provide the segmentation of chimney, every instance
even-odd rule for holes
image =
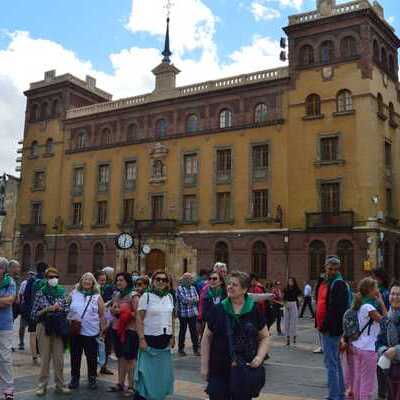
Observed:
[[[96,80],[95,78],[88,75],[86,75],[86,82],[89,89],[94,89],[96,86]]]
[[[44,80],[47,82],[49,82],[53,80],[56,76],[56,70],[49,70],[44,73]]]

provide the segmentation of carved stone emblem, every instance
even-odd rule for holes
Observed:
[[[334,68],[331,66],[327,66],[322,68],[322,78],[325,80],[331,80],[333,78],[334,72]]]

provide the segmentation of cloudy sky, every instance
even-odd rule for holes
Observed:
[[[165,0],[0,0],[1,9],[0,16],[0,170],[15,174],[17,141],[22,138],[25,104],[23,93],[32,81],[41,80],[45,70],[56,69],[58,74],[69,72],[81,78],[88,74],[96,77],[99,87],[112,93],[115,98],[132,96],[151,91],[155,83],[150,70],[159,63],[165,28]],[[315,9],[316,0],[172,0],[174,4],[171,14],[171,42],[174,63],[182,72],[177,79],[179,85],[280,66],[279,55],[279,39],[283,34],[281,27],[286,25],[288,15]],[[397,0],[381,0],[387,16],[395,28],[399,28],[400,12],[396,6]]]

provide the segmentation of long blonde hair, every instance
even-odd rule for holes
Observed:
[[[82,284],[83,280],[86,278],[90,278],[92,281],[92,290],[94,294],[96,294],[100,293],[100,288],[94,275],[90,272],[85,272],[81,277],[79,281],[75,286],[76,290],[81,291],[83,291],[84,290]]]

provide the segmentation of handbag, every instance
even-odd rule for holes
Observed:
[[[93,296],[90,296],[90,297],[86,305],[80,320],[71,320],[70,323],[70,336],[79,336],[81,333],[81,329],[82,325],[81,321],[84,317],[88,308],[88,307],[91,302]]]
[[[232,363],[230,373],[230,382],[229,386],[230,392],[239,398],[251,398],[258,397],[266,382],[265,369],[262,363],[258,368],[253,368],[247,365],[246,362],[239,360],[235,352],[233,342],[233,333],[230,316],[226,314],[227,333],[230,356]]]

